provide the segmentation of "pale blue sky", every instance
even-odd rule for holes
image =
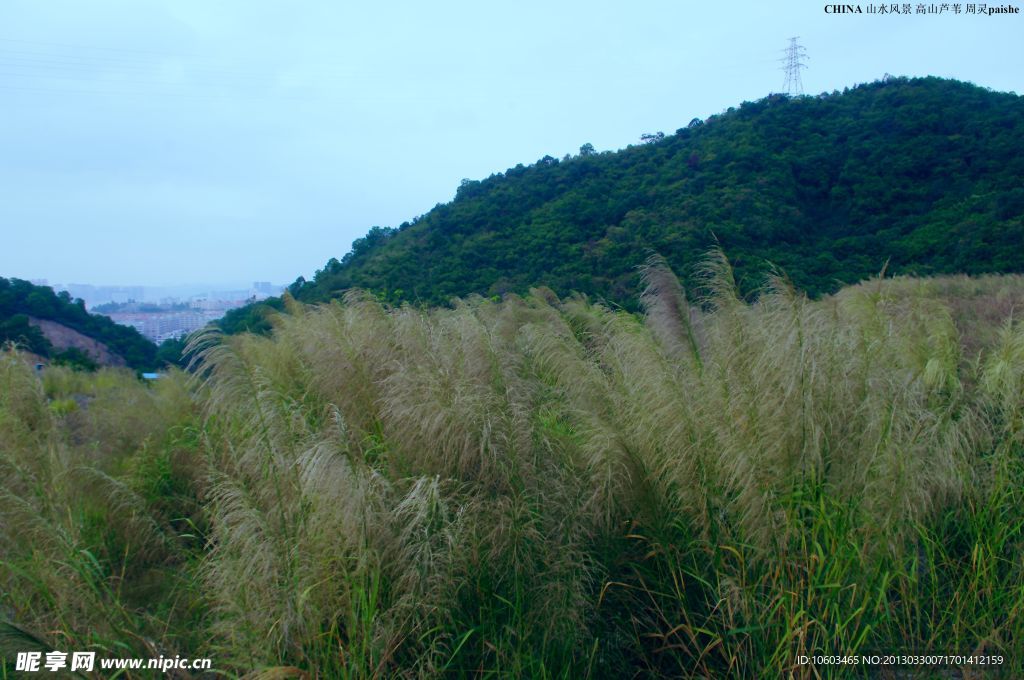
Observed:
[[[811,94],[894,75],[937,75],[967,80],[998,90],[1024,91],[1024,55],[1021,16],[827,16],[823,3],[561,2],[269,2],[230,0],[3,0],[0,17],[0,275],[73,282],[160,285],[187,282],[289,282],[340,256],[372,225],[395,226],[451,198],[461,178],[480,178],[544,156],[574,153],[587,141],[600,150],[622,148],[646,132],[671,132],[690,121],[781,89],[783,75],[776,62],[791,35],[799,35],[810,57],[803,83]]]

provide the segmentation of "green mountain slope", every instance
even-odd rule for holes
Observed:
[[[675,270],[693,276],[691,268],[717,240],[734,262],[742,286],[752,286],[770,262],[784,269],[797,286],[816,296],[877,273],[888,260],[890,272],[914,274],[1024,271],[1024,99],[952,80],[891,78],[841,92],[797,99],[777,94],[692,124],[671,135],[616,152],[594,153],[588,144],[579,155],[558,160],[549,156],[528,167],[521,165],[481,181],[463,181],[455,199],[396,229],[374,228],[340,261],[332,258],[312,281],[296,280],[289,292],[307,303],[329,299],[354,286],[371,290],[388,300],[436,303],[471,293],[494,295],[544,284],[562,295],[574,290],[629,306],[636,290],[636,268],[653,250],[663,255]],[[260,327],[262,306],[237,310],[222,322],[227,331]]]
[[[36,285],[16,278],[8,279],[0,277],[0,344],[12,342],[40,356],[91,368],[99,358],[75,348],[62,349],[54,346],[41,328],[37,320],[52,321],[104,345],[108,351],[123,359],[128,365],[137,370],[151,370],[157,366],[157,347],[133,328],[117,324],[107,317],[88,314],[81,300],[73,300],[67,292],[56,293],[49,287]]]

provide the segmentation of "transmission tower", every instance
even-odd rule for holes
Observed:
[[[801,69],[806,68],[803,60],[808,58],[804,47],[798,44],[798,37],[791,37],[789,46],[785,51],[785,56],[780,60],[783,64],[782,68],[785,72],[783,91],[790,95],[800,95],[804,94],[801,75]]]

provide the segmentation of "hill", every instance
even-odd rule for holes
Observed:
[[[89,368],[99,365],[112,366],[129,366],[137,370],[151,370],[157,366],[157,347],[133,328],[122,326],[103,316],[88,314],[82,300],[73,300],[66,290],[56,294],[52,288],[33,284],[16,278],[8,279],[0,277],[0,343],[13,342],[38,356]]]
[[[477,293],[490,296],[546,285],[561,295],[575,290],[633,308],[637,266],[654,250],[691,284],[694,266],[711,245],[720,244],[735,264],[741,287],[751,291],[771,262],[783,269],[797,287],[816,297],[875,274],[889,261],[889,272],[917,275],[1024,271],[1024,157],[1024,100],[1015,94],[995,92],[963,82],[931,78],[893,78],[814,97],[771,96],[689,124],[672,135],[645,135],[647,142],[615,152],[596,153],[590,145],[560,160],[549,156],[478,181],[463,180],[454,200],[396,228],[373,227],[340,261],[332,257],[310,282],[300,278],[289,288],[293,296],[308,303],[327,300],[352,287],[368,289],[389,302],[444,303],[452,297]],[[222,324],[226,331],[266,328],[263,312],[283,305],[274,298],[267,303],[230,312]]]

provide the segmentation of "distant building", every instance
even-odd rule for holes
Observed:
[[[190,309],[183,309],[169,305],[162,309],[142,311],[134,307],[105,314],[110,318],[120,324],[136,328],[142,335],[158,343],[168,339],[175,339],[189,334],[222,317],[226,311],[245,304],[245,299],[224,300],[220,299],[192,299]]]
[[[87,307],[91,307],[111,302],[123,303],[131,301],[143,301],[145,294],[145,286],[97,286],[89,284],[80,284],[72,283],[60,286],[60,288],[67,291],[75,298],[80,298],[86,303]]]
[[[284,286],[273,284],[267,281],[255,281],[252,285],[250,298],[261,300],[271,296],[279,295],[284,291]]]

